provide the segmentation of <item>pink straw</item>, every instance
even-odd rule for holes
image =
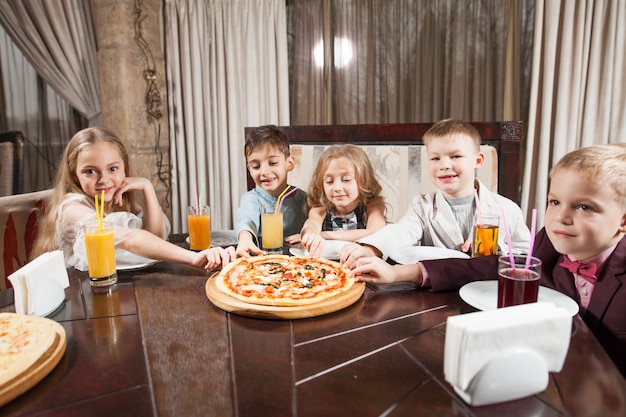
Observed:
[[[529,251],[527,255],[525,266],[525,270],[528,270],[530,266],[532,254],[533,252],[535,235],[536,231],[536,221],[537,211],[535,207],[532,211],[531,227],[530,238],[530,242]]]
[[[283,195],[279,203],[279,211],[282,206],[285,198],[297,190],[297,187],[294,187],[288,192]]]
[[[509,251],[509,255],[510,263],[512,270],[515,271],[515,262],[514,258],[512,245],[511,238],[509,230],[508,225],[506,214],[504,208],[502,208],[502,214],[503,222],[505,230],[506,238]]]

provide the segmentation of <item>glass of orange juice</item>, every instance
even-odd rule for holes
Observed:
[[[200,251],[211,247],[211,227],[210,208],[206,205],[200,206],[188,206],[187,216],[190,247],[191,250]]]
[[[262,249],[268,254],[283,254],[283,208],[272,205],[264,205],[261,217],[261,231]]]
[[[97,220],[85,224],[84,229],[84,235],[86,250],[89,276],[91,286],[98,287],[110,286],[117,283],[118,278],[116,268],[113,226],[111,222],[102,221],[100,226]]]
[[[480,214],[476,214],[473,233],[474,235],[472,249],[472,257],[476,257],[494,255],[498,253],[499,215],[482,213]]]

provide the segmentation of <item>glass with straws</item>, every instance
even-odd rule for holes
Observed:
[[[261,244],[262,248],[266,254],[283,254],[283,205],[284,199],[292,193],[296,191],[296,187],[292,187],[288,185],[284,191],[279,196],[275,205],[265,205],[262,210],[261,219]]]
[[[84,227],[84,235],[90,283],[92,287],[107,287],[116,284],[118,279],[116,268],[116,263],[113,227],[112,223],[104,221],[104,191],[103,191],[99,203],[97,194],[95,197],[96,213],[96,220],[85,224]]]

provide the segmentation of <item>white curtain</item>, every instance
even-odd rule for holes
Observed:
[[[0,22],[12,39],[41,77],[92,124],[99,124],[101,118],[98,83],[95,39],[91,16],[90,2],[82,0],[2,0],[0,4]]]
[[[289,125],[288,69],[285,0],[165,0],[165,33],[170,124],[172,176],[172,209],[173,231],[186,231],[186,206],[195,203],[195,188],[201,194],[199,198],[211,205],[212,229],[232,229],[234,216],[241,196],[246,190],[246,168],[243,150],[244,140],[244,127],[268,124]]]
[[[558,0],[536,0],[534,47],[530,111],[522,196],[522,209],[528,214],[533,207],[538,209],[538,226],[543,225],[544,211],[547,202],[548,174],[551,167],[565,154],[577,148],[597,144],[626,142],[626,68],[625,64],[626,42],[626,2],[622,0],[592,0],[580,1]]]

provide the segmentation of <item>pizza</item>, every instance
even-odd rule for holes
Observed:
[[[247,303],[274,306],[282,306],[289,307],[313,304],[348,291],[354,285],[354,278],[350,276],[350,271],[344,268],[337,262],[323,259],[304,257],[293,257],[285,255],[266,255],[248,258],[239,258],[225,266],[215,277],[215,284],[218,290],[227,295]]]
[[[34,365],[43,357],[55,348],[55,344],[57,340],[57,333],[51,320],[39,317],[23,315],[12,313],[0,313],[0,388],[25,372]]]

